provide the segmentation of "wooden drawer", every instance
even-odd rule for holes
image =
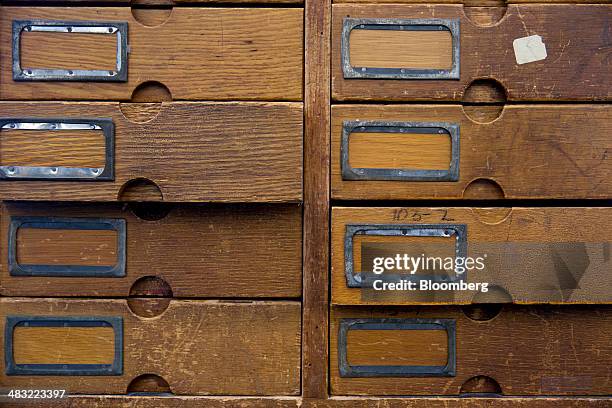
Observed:
[[[612,208],[469,208],[440,207],[436,208],[360,208],[334,207],[332,211],[331,251],[332,279],[332,303],[343,305],[370,304],[458,304],[481,303],[610,303],[612,296],[611,287],[602,283],[609,280]],[[397,255],[402,258],[399,268],[391,265],[381,274],[373,274],[375,258],[383,259]],[[487,283],[487,289],[451,286],[462,280],[468,283]],[[404,254],[420,263],[413,275],[413,261],[408,258],[406,269],[403,258]],[[467,265],[469,269],[457,262],[458,258],[473,258]],[[445,285],[421,286],[420,279]],[[402,284],[401,280],[416,281],[412,289]],[[400,283],[399,287],[383,287],[384,282]]]
[[[484,107],[472,107],[456,105],[335,105],[332,109],[332,197],[336,199],[450,199],[462,198],[479,199],[504,198],[592,198],[607,199],[612,197],[612,162],[608,157],[612,127],[612,107],[605,105],[515,105]]]
[[[125,300],[7,299],[0,299],[0,318],[2,322],[2,370],[0,380],[3,387],[13,389],[65,389],[68,394],[124,394],[132,381],[143,375],[154,374],[166,381],[174,395],[295,395],[300,393],[300,343],[301,307],[299,302],[258,302],[236,303],[212,301],[170,301],[167,309],[155,319],[145,319],[137,316]]]
[[[608,305],[596,308],[573,306],[505,306],[494,318],[487,320],[474,320],[459,308],[413,308],[366,310],[355,308],[332,308],[330,336],[331,391],[333,395],[454,395],[471,391],[478,380],[496,393],[508,396],[549,395],[609,395],[612,391],[612,383],[608,374],[610,359],[604,356],[612,352],[609,337],[612,330],[612,310]]]
[[[158,104],[142,104],[51,102],[38,103],[0,102],[2,114],[0,136],[0,200],[55,200],[104,201],[129,200],[131,196],[147,190],[146,200],[243,202],[300,201],[302,197],[302,105],[295,103],[212,103],[178,102]]]
[[[472,93],[468,88],[473,81],[484,79],[497,81],[499,95],[511,101],[583,100],[612,100],[612,90],[602,84],[612,82],[612,76],[607,55],[610,5],[509,4],[505,13],[503,8],[480,9],[477,16],[468,17],[462,5],[334,4],[332,15],[332,97],[337,100],[434,100],[459,101]],[[518,64],[514,49],[514,40],[538,34],[546,48],[547,58],[535,62]],[[519,50],[525,49],[518,41]]]
[[[2,251],[1,296],[95,296],[122,297],[150,292],[154,295],[182,297],[301,297],[302,231],[301,207],[294,205],[248,205],[216,206],[186,205],[164,206],[145,204],[77,204],[5,202],[0,216]]]
[[[126,7],[67,8],[53,7],[2,7],[0,11],[1,71],[0,93],[3,100],[61,99],[114,100],[129,100],[138,85],[151,81],[162,83],[173,99],[194,100],[282,100],[297,101],[302,99],[303,29],[303,10],[299,8],[178,8],[154,11],[133,11]],[[20,59],[13,61],[13,55],[20,55]],[[96,34],[84,34],[93,30]]]

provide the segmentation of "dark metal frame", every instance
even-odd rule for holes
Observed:
[[[381,18],[344,18],[343,23],[341,45],[341,55],[344,78],[387,79],[460,79],[460,19],[403,19]],[[412,31],[450,31],[452,39],[452,65],[450,69],[425,69],[395,68],[369,67],[353,67],[350,62],[350,34],[353,29],[399,30]]]
[[[127,74],[128,64],[128,22],[65,21],[45,20],[14,20],[12,26],[12,57],[13,81],[81,81],[126,82],[128,78]],[[22,69],[20,57],[21,33],[25,30],[29,31],[74,32],[88,32],[102,35],[109,34],[117,34],[116,69],[111,71],[107,70],[51,69]]]
[[[415,237],[424,236],[431,236],[450,237],[454,235],[456,239],[455,252],[456,257],[467,257],[467,225],[463,224],[374,224],[356,225],[350,224],[345,226],[344,254],[345,272],[347,287],[352,288],[362,288],[363,280],[360,273],[356,274],[354,270],[353,247],[353,236],[358,235],[391,236],[411,236]],[[450,282],[462,280],[467,280],[467,270],[460,276],[456,274],[450,277],[442,276],[435,276],[411,275],[407,277],[392,275],[380,275],[380,279],[391,282],[404,278],[411,279],[428,279],[437,282]]]
[[[343,180],[369,180],[392,181],[458,181],[459,177],[460,147],[460,126],[456,124],[437,122],[404,122],[382,121],[344,121],[341,142],[341,171]],[[392,133],[447,134],[451,139],[451,157],[448,170],[389,169],[369,168],[352,168],[349,159],[349,143],[350,135],[357,132],[370,133]]]
[[[53,131],[62,129],[71,125],[80,125],[87,126],[94,130],[102,130],[105,141],[105,168],[84,168],[55,166],[49,167],[15,166],[0,166],[0,180],[46,180],[69,181],[114,181],[115,128],[112,119],[106,118],[87,119],[67,118],[0,118],[0,129],[9,129],[18,128],[20,124],[36,124],[40,126],[32,132],[44,130]]]
[[[126,221],[122,219],[82,218],[66,218],[23,216],[12,216],[9,227],[8,236],[8,268],[11,276],[39,276],[62,277],[84,277],[95,278],[122,277],[126,276]],[[117,232],[117,263],[113,266],[52,265],[26,265],[18,263],[17,254],[17,233],[20,228],[80,230],[113,230]]]
[[[89,376],[114,376],[123,374],[123,318],[115,316],[7,316],[5,324],[5,375],[26,375]],[[114,355],[113,364],[17,364],[13,357],[13,331],[17,326],[38,327],[112,327],[115,335]]]
[[[338,334],[338,353],[339,371],[341,377],[419,377],[442,376],[455,376],[456,364],[456,324],[454,319],[377,318],[361,319],[341,319]],[[386,365],[354,366],[349,365],[347,353],[348,330],[446,330],[448,337],[448,359],[445,366]]]

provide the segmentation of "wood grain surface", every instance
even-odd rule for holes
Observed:
[[[441,101],[460,101],[472,81],[482,78],[489,78],[497,81],[504,87],[508,101],[547,101],[560,100],[573,101],[612,100],[612,92],[609,87],[600,85],[612,81],[611,63],[609,49],[612,40],[609,33],[610,19],[612,5],[581,4],[509,4],[504,17],[500,21],[488,26],[479,26],[465,15],[469,9],[459,5],[414,5],[338,4],[333,6],[332,35],[332,82],[333,100],[377,100],[400,101],[420,100]],[[399,80],[377,79],[344,79],[341,64],[341,34],[344,17],[359,18],[436,18],[460,20],[460,80]],[[547,55],[546,60],[521,65],[517,65],[513,49],[514,39],[538,34],[546,45]],[[478,22],[488,20],[481,11],[473,18]]]
[[[452,65],[452,38],[449,31],[411,31],[389,30],[374,30],[354,29],[350,35],[350,57],[351,65],[358,67],[376,67],[399,68],[411,67],[417,69],[450,69]]]
[[[50,316],[121,316],[123,320],[123,375],[117,376],[7,376],[2,368],[0,382],[3,387],[15,389],[39,389],[43,380],[46,389],[65,389],[68,394],[124,394],[130,382],[139,375],[153,373],[165,379],[175,395],[296,395],[300,393],[300,346],[301,306],[299,302],[260,302],[234,303],[214,301],[186,301],[172,300],[162,316],[151,319],[144,319],[132,314],[125,300],[87,300],[4,298],[0,300],[0,317],[3,327],[7,315]],[[4,365],[4,346],[1,360]],[[1,339],[4,345],[4,328]]]
[[[293,202],[302,200],[302,152],[303,118],[302,105],[295,103],[222,102],[215,103],[177,102],[137,105],[113,103],[65,102],[2,102],[0,108],[3,117],[16,118],[27,117],[56,119],[111,118],[115,126],[115,181],[0,181],[0,200],[44,200],[115,201],[119,199],[126,184],[136,179],[143,178],[155,183],[165,201],[270,202]],[[35,145],[25,144],[23,154],[31,161],[48,149],[45,144]],[[100,150],[86,140],[82,143],[70,148],[71,153],[83,150],[96,156]],[[31,131],[31,141],[53,132]],[[15,144],[9,144],[9,153],[19,149]],[[4,156],[4,145],[0,144],[0,156]],[[64,162],[60,153],[57,164]]]
[[[611,267],[609,256],[611,236],[609,232],[612,221],[612,209],[579,207],[501,208],[440,207],[436,208],[400,207],[386,208],[378,207],[360,208],[334,207],[332,213],[331,251],[332,261],[332,303],[343,305],[370,304],[459,304],[501,302],[530,303],[610,303],[612,296],[609,286],[604,284],[609,278]],[[467,275],[467,282],[490,282],[491,292],[458,291],[442,293],[420,292],[404,292],[375,297],[359,288],[349,288],[346,281],[344,240],[347,225],[427,225],[467,225],[468,256],[476,257],[488,254],[483,271],[472,269]],[[377,237],[379,243],[391,245],[388,253],[418,256],[423,252],[422,237]],[[448,256],[444,251],[447,245],[430,246],[425,249],[426,256]],[[361,260],[359,249],[354,251],[354,273],[361,271]],[[500,294],[493,290],[494,284],[500,288]],[[355,246],[359,246],[359,241],[353,240]]]
[[[141,24],[127,7],[70,8],[50,7],[1,7],[0,12],[1,63],[0,100],[129,100],[136,86],[148,81],[160,82],[167,87],[175,100],[277,100],[298,101],[302,99],[303,70],[303,10],[298,8],[281,9],[229,8],[174,8],[163,24],[152,27]],[[128,82],[16,82],[12,80],[11,34],[12,20],[30,20],[34,19],[75,21],[126,21],[129,26]],[[45,35],[34,44],[37,48],[39,68],[64,60],[80,59],[70,41],[58,43]],[[85,47],[87,55],[104,53],[104,41],[97,41]],[[24,49],[26,53],[36,51]]]
[[[163,219],[150,221],[138,217],[141,211],[132,206],[117,204],[5,203],[0,216],[0,236],[2,260],[0,279],[0,293],[4,296],[128,296],[133,285],[141,278],[154,276],[163,279],[169,286],[174,297],[301,297],[302,234],[301,209],[298,205],[233,205],[229,206],[177,205]],[[10,276],[8,269],[8,229],[11,216],[19,216],[112,218],[125,220],[127,233],[126,264],[126,276],[122,278],[24,277]],[[81,240],[62,238],[62,246],[48,236],[49,230],[36,229],[28,232],[28,239],[19,241],[18,253],[29,255],[23,260],[40,264],[67,264],[106,265],[113,256],[112,243],[107,238],[108,231],[71,231],[72,235],[80,233]],[[110,247],[98,250],[104,243]]]
[[[541,306],[505,306],[493,320],[475,321],[468,318],[460,308],[408,308],[394,309],[332,308],[330,335],[331,365],[331,391],[333,395],[458,395],[463,384],[474,376],[488,376],[498,383],[504,396],[556,395],[609,395],[612,389],[609,373],[611,345],[608,340],[612,327],[612,309],[608,306],[590,307],[569,306],[565,307]],[[358,378],[340,377],[338,369],[338,325],[342,318],[389,318],[454,319],[456,324],[456,375],[451,377],[392,377]],[[379,342],[384,342],[384,332],[380,333]],[[372,347],[382,347],[380,343]]]
[[[304,400],[302,407],[307,408],[419,408],[423,407],[434,408],[489,408],[493,407],[506,408],[580,408],[584,407],[601,408],[608,407],[611,402],[610,398],[600,397],[591,398],[587,397],[506,397],[502,398],[492,397],[472,397],[464,396],[459,398],[445,397],[413,397],[391,398],[363,397],[334,397],[327,400]]]
[[[444,199],[467,198],[475,199],[504,198],[518,199],[581,198],[612,198],[612,161],[609,154],[612,129],[612,107],[608,105],[579,105],[575,104],[539,105],[505,105],[499,118],[488,123],[470,118],[474,116],[459,105],[335,105],[332,109],[332,156],[331,165],[332,199]],[[411,122],[442,122],[460,125],[459,181],[454,182],[390,181],[343,181],[341,174],[341,142],[343,122],[356,120],[398,121]],[[409,135],[354,133],[349,138],[349,162],[353,168],[363,164],[378,168],[383,163],[388,166],[411,166],[408,168],[438,168],[446,156],[446,170],[450,159],[450,152],[437,143],[421,144],[413,143]],[[496,197],[475,189],[478,185],[470,183],[483,179],[496,188]],[[400,144],[397,139],[406,136]],[[372,144],[369,150],[365,142]]]
[[[305,3],[305,40],[304,163],[304,232],[303,275],[302,395],[306,398],[326,398],[328,394],[328,371],[329,269],[330,185],[329,176],[330,146],[330,48],[331,0],[310,0]]]

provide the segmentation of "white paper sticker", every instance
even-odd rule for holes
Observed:
[[[513,40],[513,45],[516,61],[518,65],[529,63],[546,59],[547,56],[546,47],[542,40],[541,36],[536,35],[520,38]]]

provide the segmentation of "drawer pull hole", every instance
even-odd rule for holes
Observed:
[[[159,316],[165,312],[173,296],[173,292],[171,287],[164,279],[154,276],[145,276],[133,283],[129,291],[128,306],[132,312],[139,317],[148,318]]]
[[[498,382],[494,379],[488,376],[480,375],[471,378],[464,382],[460,390],[460,394],[483,394],[487,395],[491,394],[502,395],[502,389]]]
[[[159,186],[154,182],[145,178],[136,178],[125,183],[121,188],[118,195],[118,201],[163,201],[163,195]]]
[[[471,181],[466,187],[463,192],[463,199],[505,199],[505,192],[499,183],[495,180],[483,178],[478,178]]]
[[[487,321],[491,320],[497,316],[501,311],[504,305],[494,303],[496,304],[474,304],[461,307],[463,312],[469,319],[476,321]]]
[[[131,381],[127,388],[127,394],[132,395],[157,395],[172,394],[172,391],[167,381],[161,376],[153,374],[144,374],[137,377]]]

